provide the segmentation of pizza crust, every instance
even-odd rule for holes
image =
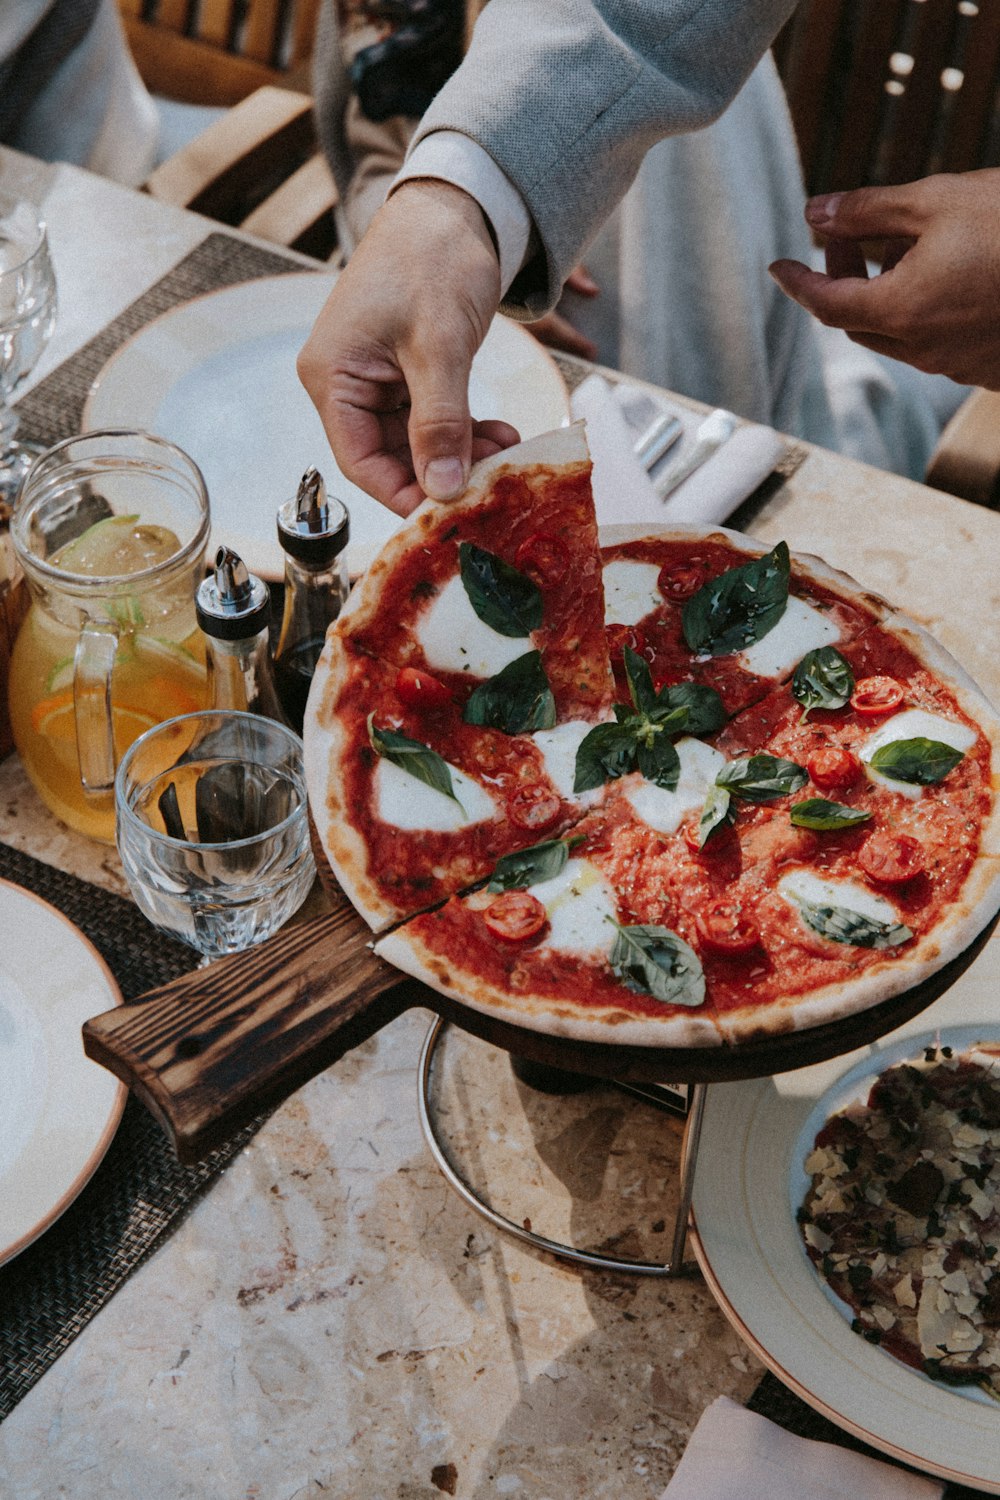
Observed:
[[[718,1047],[722,1039],[710,1016],[697,1011],[665,1014],[662,1020],[638,1017],[624,1009],[588,1007],[585,1013],[548,998],[513,994],[485,982],[479,975],[467,970],[458,970],[432,951],[416,932],[404,925],[376,942],[374,953],[404,972],[472,1009],[544,1034],[593,1043],[676,1048]]]

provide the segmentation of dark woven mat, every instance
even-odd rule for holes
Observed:
[[[126,1279],[147,1258],[260,1126],[259,1119],[193,1168],[179,1165],[162,1130],[130,1095],[119,1129],[103,1162],[76,1201],[38,1240],[0,1270],[0,1419],[6,1416]],[[155,930],[130,901],[97,888],[0,843],[0,876],[32,891],[66,914],[99,950],[113,972],[127,1000],[193,969],[199,958],[194,951]]]
[[[263,276],[307,270],[308,266],[281,253],[247,244],[224,233],[212,233],[90,341],[27,393],[17,405],[23,435],[48,445],[80,432],[83,407],[93,380],[113,353],[143,326],[172,307],[210,291]]]
[[[766,1374],[747,1403],[748,1409],[768,1418],[786,1430],[801,1437],[843,1446],[883,1462],[896,1463],[889,1456],[870,1447],[837,1426],[804,1402],[771,1374]],[[950,1483],[945,1485],[942,1500],[989,1500],[984,1492],[959,1485]]]

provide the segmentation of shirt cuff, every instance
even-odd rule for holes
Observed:
[[[467,192],[477,202],[489,221],[495,237],[500,265],[501,295],[505,294],[527,257],[532,225],[529,213],[517,190],[491,156],[471,138],[457,131],[442,130],[433,132],[416,143],[389,189],[389,195],[404,181],[416,178],[434,178],[449,182]]]

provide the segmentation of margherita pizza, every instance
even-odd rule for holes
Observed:
[[[381,937],[376,952],[464,1004],[534,1029],[589,1040],[660,1046],[734,1045],[843,1017],[906,990],[962,951],[1000,907],[1000,820],[996,792],[1000,719],[962,670],[925,631],[825,564],[720,528],[617,528],[597,539],[581,426],[524,443],[477,466],[468,494],[452,505],[425,504],[392,539],[329,635],[310,697],[305,729],[307,780],[319,836],[345,892]]]

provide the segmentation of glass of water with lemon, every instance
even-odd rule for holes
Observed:
[[[27,475],[11,519],[11,537],[33,600],[15,644],[9,675],[10,715],[15,742],[28,775],[45,804],[71,828],[111,844],[115,838],[114,783],[116,764],[131,743],[156,723],[207,706],[207,678],[202,637],[195,618],[194,593],[202,573],[209,532],[208,498],[198,465],[173,444],[148,434],[130,431],[90,432],[60,443],[37,459]]]

